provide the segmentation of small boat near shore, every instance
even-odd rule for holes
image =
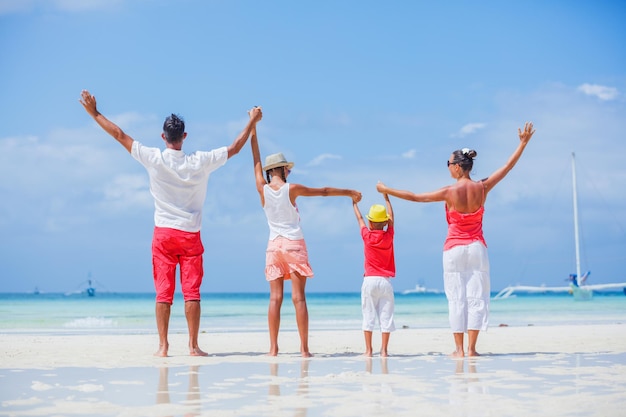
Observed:
[[[422,285],[418,284],[412,289],[408,289],[401,292],[403,295],[412,294],[423,294],[427,293],[432,294],[438,294],[442,293],[440,290],[436,289],[429,289]]]

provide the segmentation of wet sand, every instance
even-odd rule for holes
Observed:
[[[184,333],[170,336],[170,356],[164,359],[151,356],[157,346],[157,335],[0,335],[0,415],[179,416],[411,416],[418,415],[441,416],[619,416],[626,405],[626,324],[609,325],[498,327],[481,334],[478,347],[483,355],[478,358],[452,359],[447,354],[453,350],[452,337],[447,329],[400,329],[391,335],[389,358],[362,358],[363,338],[361,331],[324,331],[310,333],[310,345],[315,358],[303,359],[299,356],[297,332],[283,332],[280,338],[281,354],[277,357],[266,357],[267,335],[262,333],[201,334],[201,346],[210,357],[189,357]],[[380,333],[374,333],[374,348],[379,343]]]

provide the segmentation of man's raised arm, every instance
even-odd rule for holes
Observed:
[[[109,134],[113,137],[130,153],[132,148],[133,138],[129,136],[117,125],[109,120],[98,111],[95,97],[90,94],[86,89],[81,92],[81,98],[80,102],[91,117]]]

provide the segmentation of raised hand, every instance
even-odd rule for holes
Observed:
[[[260,121],[262,118],[262,109],[260,106],[256,106],[251,109],[248,112],[250,119],[254,120],[256,122]]]
[[[527,122],[526,121],[523,132],[522,130],[518,128],[518,135],[520,139],[523,143],[527,143],[531,138],[535,131],[533,128],[533,123],[531,122]]]
[[[96,98],[92,95],[86,90],[82,90],[80,102],[90,116],[95,117],[98,113],[97,107]]]

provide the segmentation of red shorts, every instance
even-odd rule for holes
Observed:
[[[175,287],[176,267],[180,263],[180,276],[182,292],[185,301],[200,300],[200,287],[203,276],[203,254],[204,250],[199,232],[192,233],[169,228],[155,227],[152,242],[153,274],[156,292],[156,302],[172,304],[174,296]]]

